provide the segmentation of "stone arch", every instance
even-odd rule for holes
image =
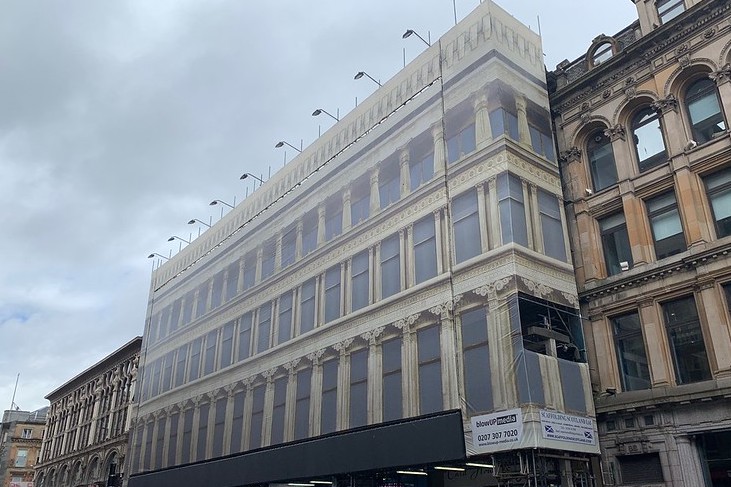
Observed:
[[[88,466],[86,472],[86,483],[90,484],[96,481],[101,480],[100,475],[101,458],[97,453],[90,458]]]
[[[115,447],[106,454],[103,468],[100,473],[103,480],[107,480],[108,476],[113,474],[117,474],[121,472],[121,464],[122,460],[118,451]]]
[[[588,137],[589,133],[602,127],[605,129],[612,127],[610,120],[603,116],[592,116],[588,121],[575,128],[571,136],[569,147],[573,147],[573,146],[581,148],[586,142],[586,138]]]
[[[700,77],[711,73],[718,70],[718,65],[710,59],[703,59],[694,59],[692,63],[686,67],[679,66],[674,70],[668,78],[664,86],[664,96],[674,95],[680,101],[685,88],[690,83],[696,80]]]
[[[622,103],[617,106],[613,115],[613,125],[619,124],[627,127],[633,114],[640,106],[651,104],[659,99],[659,97],[657,93],[647,90],[642,90],[637,92],[634,96],[628,98]]]
[[[724,45],[720,50],[719,54],[718,63],[719,66],[724,66],[727,64],[731,63],[731,40],[730,40],[724,44]]]
[[[615,38],[603,34],[596,37],[591,44],[585,55],[586,63],[586,67],[590,70],[617,55],[619,51],[619,44]],[[604,45],[608,45],[611,51],[611,56],[602,62],[596,63],[595,60],[595,55]]]
[[[44,471],[39,471],[41,472],[38,472],[34,480],[35,485],[38,487],[47,487],[45,484],[46,480],[46,476]]]
[[[55,483],[57,487],[68,487],[70,484],[70,468],[69,464],[65,463],[59,467],[59,470],[56,476],[56,481]]]
[[[73,463],[70,473],[69,478],[71,486],[76,486],[82,484],[84,477],[84,464],[82,460],[78,460]]]
[[[44,487],[56,487],[56,483],[57,471],[55,467],[49,470],[45,482],[46,480],[46,486]]]

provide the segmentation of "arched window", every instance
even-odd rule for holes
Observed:
[[[608,61],[613,55],[613,51],[611,42],[605,42],[598,45],[594,50],[592,56],[592,65],[597,66],[602,63]]]
[[[685,102],[688,112],[691,124],[692,137],[697,143],[701,144],[707,142],[713,138],[714,134],[722,132],[727,128],[721,111],[715,83],[711,79],[703,78],[690,85],[686,91]]]
[[[637,112],[632,120],[631,127],[637,155],[639,168],[641,172],[649,169],[666,161],[666,149],[659,114],[649,107],[646,107]]]
[[[598,191],[611,186],[617,183],[617,175],[615,159],[610,139],[600,130],[593,133],[588,142],[587,147],[587,152],[594,191]]]

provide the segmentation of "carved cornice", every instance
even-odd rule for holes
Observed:
[[[429,311],[433,314],[443,319],[450,319],[453,311],[455,310],[458,303],[462,298],[462,295],[455,295],[454,298],[434,307],[430,308]]]
[[[342,355],[345,355],[352,344],[354,340],[353,338],[348,338],[333,345],[333,348],[337,351]]]
[[[411,315],[404,319],[399,320],[394,323],[394,327],[395,326],[399,329],[405,334],[410,331],[414,323],[419,319],[420,313],[415,314]]]
[[[487,297],[492,300],[497,298],[497,294],[501,291],[507,287],[511,280],[511,277],[504,277],[490,284],[485,285],[480,287],[473,290],[473,292],[479,296],[483,297]]]
[[[295,373],[296,369],[301,361],[301,359],[299,358],[293,360],[286,363],[283,367],[287,370],[290,375]]]
[[[325,349],[319,349],[307,355],[307,359],[314,365],[319,365],[321,364],[321,360],[325,352]]]
[[[519,277],[528,290],[533,293],[535,297],[542,298],[548,297],[552,293],[553,289],[550,287],[540,283],[537,283],[531,280],[521,276]]]

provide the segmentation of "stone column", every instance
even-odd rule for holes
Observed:
[[[438,209],[433,212],[435,223],[435,232],[436,254],[436,260],[437,276],[445,272],[444,265],[444,255],[445,249],[444,240],[442,237],[442,209]],[[410,227],[412,236],[412,242],[413,240],[413,227]],[[450,253],[451,249],[448,248],[445,250]]]
[[[415,264],[413,244],[413,224],[407,227],[404,235],[404,230],[400,230],[399,233],[401,237],[400,239],[402,246],[400,250],[402,251],[402,268],[405,268],[404,278],[405,276],[405,289],[413,286],[415,282]]]
[[[482,183],[476,185],[478,212],[478,217],[480,233],[481,248],[483,253],[485,252],[490,248],[489,244],[488,229],[489,231],[488,223],[487,210],[484,184]]]
[[[275,253],[274,257],[275,263],[274,261],[275,270],[281,269],[282,245],[282,237],[283,233],[281,231],[276,233],[275,240]]]
[[[476,146],[478,150],[486,146],[492,141],[491,126],[489,117],[487,96],[483,94],[477,97],[474,102],[475,116],[475,124]]]
[[[380,209],[379,177],[379,164],[372,168],[370,175],[370,216],[375,215]]]
[[[382,350],[380,344],[380,337],[384,330],[383,325],[361,335],[361,337],[367,341],[369,347],[368,360],[368,379],[367,386],[368,390],[367,394],[368,398],[368,424],[376,424],[383,421],[382,406],[383,402],[382,395],[383,391],[382,387],[383,377]]]
[[[434,143],[434,175],[438,177],[444,175],[446,163],[446,151],[444,137],[444,132],[441,120],[432,125],[432,135]]]
[[[296,250],[295,248],[296,256],[296,260],[298,260],[302,257],[303,251],[303,227],[304,223],[301,217],[296,224]],[[242,267],[243,269],[243,264]]]
[[[528,181],[521,179],[524,203],[524,208],[527,227],[527,235],[530,248],[540,253],[544,253],[540,221],[540,217],[537,190],[537,186],[530,182],[530,193],[528,190]]]
[[[227,395],[227,399],[225,415],[225,420],[223,444],[223,454],[226,455],[232,453],[237,453],[231,451],[231,445],[233,429],[234,400],[235,392],[235,388],[233,384],[225,387],[225,390]]]
[[[410,192],[410,178],[409,161],[410,155],[408,146],[403,147],[399,149],[400,177],[400,197],[403,198],[407,196]]]
[[[297,367],[300,363],[300,359],[296,359],[284,365],[288,375],[285,409],[284,438],[284,442],[294,440],[295,428],[296,393],[297,391]]]
[[[713,227],[713,218],[706,211],[704,203],[705,189],[699,176],[688,167],[684,166],[675,171],[676,190],[678,209],[682,220],[684,233],[689,247],[705,244],[711,240],[711,227]]]
[[[321,418],[320,414],[322,402],[322,360],[325,350],[322,349],[307,355],[307,357],[312,364],[311,391],[310,392],[310,432],[312,436],[319,436],[321,429]]]
[[[718,288],[713,280],[709,280],[700,284],[698,310],[701,316],[701,325],[705,330],[704,336],[708,337],[706,346],[711,364],[716,364],[717,370],[713,371],[714,377],[720,376],[727,377],[731,376],[731,332],[725,311],[725,304]]]
[[[509,278],[504,278],[499,281],[487,284],[476,290],[478,295],[487,297],[489,319],[488,334],[488,343],[490,343],[490,369],[492,373],[491,383],[493,392],[493,403],[496,410],[517,407],[517,396],[515,366],[513,358],[512,329],[510,319],[510,301],[498,296],[498,287],[504,286],[509,282]]]
[[[459,408],[460,406],[456,361],[454,358],[457,357],[455,321],[453,316],[456,303],[461,299],[461,295],[457,295],[452,299],[439,306],[431,308],[430,312],[440,318],[440,337],[441,359],[442,381],[442,405],[445,410]]]
[[[496,176],[491,176],[488,180],[488,196],[489,206],[488,211],[489,217],[488,219],[489,239],[492,244],[491,249],[496,248],[502,245],[499,214],[499,205],[496,187]]]
[[[705,487],[703,470],[695,443],[686,435],[675,437],[678,455],[678,471],[673,473],[682,475],[683,483],[684,487]]]
[[[350,394],[350,349],[353,339],[349,338],[334,345],[335,350],[339,352],[339,358],[337,384],[337,411],[336,428],[339,431],[349,428]]]
[[[372,288],[373,298],[370,303],[381,301],[382,297],[382,287],[381,256],[381,241],[377,242],[373,248],[373,279],[373,286]],[[402,262],[403,258],[399,258],[400,262]]]
[[[633,192],[629,192],[622,195],[623,210],[625,217],[632,257],[635,266],[648,263],[652,260],[654,246],[652,239],[651,232],[645,212],[642,200],[636,197]]]
[[[325,243],[326,239],[326,229],[325,225],[326,219],[326,207],[324,202],[321,202],[317,209],[318,215],[318,233],[317,242],[319,246]]]
[[[102,389],[98,384],[93,394],[94,400],[93,410],[89,436],[88,445],[92,445],[95,441],[97,424],[99,417],[100,401],[100,397]],[[55,445],[55,438],[54,443]]]
[[[262,425],[262,446],[269,446],[271,443],[271,439],[272,419],[274,399],[274,382],[273,377],[277,371],[277,367],[264,371],[262,375],[266,378],[265,395]]]
[[[239,293],[243,291],[244,287],[244,272],[245,266],[246,260],[245,262],[245,257],[242,256],[239,260],[239,274],[237,284],[237,293]]]
[[[618,389],[619,383],[619,371],[614,350],[613,332],[609,321],[601,314],[589,316],[591,333],[594,345],[595,358],[597,366],[596,368],[599,376],[599,386],[601,392],[611,388]]]
[[[262,271],[263,253],[263,248],[259,247],[256,252],[256,259],[255,279],[255,283],[261,282]]]
[[[515,102],[517,114],[518,128],[519,140],[520,144],[530,148],[532,147],[530,136],[529,126],[527,118],[527,103],[525,97],[521,94],[516,94],[515,98]]]
[[[352,226],[351,217],[351,190],[348,186],[343,192],[342,198],[343,202],[342,219],[342,232],[344,233],[348,231]]]
[[[242,451],[248,451],[250,447],[251,419],[253,408],[253,385],[255,377],[248,377],[244,382],[246,389],[244,401],[242,442]]]
[[[413,325],[420,315],[416,314],[396,322],[394,325],[402,331],[402,351],[401,355],[402,363],[402,396],[403,408],[402,413],[404,418],[415,416],[419,414],[418,391],[418,358],[416,348],[416,340]]]
[[[669,348],[667,342],[663,322],[658,309],[655,304],[650,298],[639,302],[643,336],[645,343],[649,368],[653,387],[659,387],[671,385],[673,381],[670,368],[669,358],[666,352]]]
[[[194,408],[192,424],[191,441],[191,454],[190,458],[195,461],[203,459],[197,458],[197,452],[198,438],[200,426],[200,406],[202,402],[205,395],[199,395],[194,398]],[[209,416],[210,414],[210,405],[209,407]]]

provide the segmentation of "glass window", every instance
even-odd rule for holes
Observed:
[[[238,361],[244,360],[250,356],[252,327],[252,313],[250,312],[243,315],[240,319],[239,323],[238,346]]]
[[[322,366],[322,393],[321,416],[321,433],[324,434],[336,431],[337,413],[337,388],[338,366],[338,358],[325,361]]]
[[[272,307],[271,302],[265,304],[260,308],[259,312],[257,332],[257,354],[266,350],[270,347],[271,325],[271,317]]]
[[[302,251],[302,255],[304,256],[315,250],[317,248],[318,228],[318,217],[316,211],[312,211],[306,215],[303,219]]]
[[[531,125],[529,125],[529,132],[533,151],[551,161],[555,161],[555,153],[552,136]]]
[[[315,312],[316,308],[315,301],[315,293],[316,287],[315,278],[309,280],[302,285],[301,292],[300,326],[299,334],[302,334],[314,329],[315,319]]]
[[[255,252],[251,252],[246,255],[244,264],[243,281],[243,288],[244,290],[248,289],[252,287],[256,284],[256,274],[257,258]]]
[[[25,468],[27,463],[28,451],[27,449],[17,449],[16,452],[14,467],[19,468]]]
[[[598,220],[601,233],[601,240],[604,253],[604,257],[608,275],[615,275],[622,271],[623,264],[624,262],[629,270],[633,264],[631,251],[625,219],[623,213],[618,213]]]
[[[351,188],[351,224],[355,225],[360,222],[365,220],[369,217],[370,205],[370,189],[369,178],[361,178],[354,183]]]
[[[196,338],[191,344],[191,351],[189,371],[189,381],[192,381],[198,379],[200,375],[200,364],[201,358],[202,338]]]
[[[413,224],[413,235],[415,275],[417,284],[425,281],[437,275],[437,267],[436,263],[437,247],[435,236],[435,224],[434,217],[430,215]]]
[[[381,242],[380,250],[381,270],[381,289],[382,299],[397,293],[401,290],[400,253],[400,239],[399,234],[395,234]]]
[[[171,351],[166,354],[163,360],[162,381],[162,393],[166,392],[172,388],[172,382],[173,370],[175,363],[175,351]]]
[[[657,0],[657,6],[659,18],[661,23],[665,23],[671,20],[681,14],[685,9],[684,0]]]
[[[145,450],[143,462],[143,469],[148,470],[152,469],[151,462],[153,439],[153,422],[151,421],[146,423],[145,432]],[[66,452],[72,451],[76,431],[72,431],[66,437],[67,441]]]
[[[463,262],[482,253],[480,230],[480,225],[478,213],[478,202],[476,190],[474,189],[466,193],[452,199],[452,216],[454,233],[456,261],[458,263]]]
[[[182,298],[179,298],[174,301],[171,311],[170,326],[170,332],[171,334],[177,330],[180,319],[181,312]]]
[[[497,190],[498,196],[502,238],[503,244],[514,242],[526,247],[528,246],[527,228],[526,224],[523,189],[521,180],[517,177],[509,173],[501,173],[497,179]]]
[[[252,413],[251,418],[251,429],[249,433],[249,449],[255,449],[262,446],[262,431],[264,415],[265,397],[266,384],[262,384],[255,387],[253,390]]]
[[[399,164],[395,162],[384,165],[379,174],[379,185],[380,207],[384,208],[400,199],[400,173]]]
[[[233,342],[235,323],[236,322],[232,321],[223,326],[222,333],[221,348],[219,360],[219,367],[222,369],[229,366],[232,362]]]
[[[341,265],[336,265],[327,270],[325,274],[325,303],[324,318],[325,324],[340,317],[340,311],[341,307],[340,298],[341,276]]]
[[[177,351],[177,356],[175,368],[175,375],[174,386],[177,387],[181,386],[185,381],[185,373],[187,360],[188,348],[188,344],[183,344]]]
[[[409,162],[410,180],[410,189],[413,191],[423,184],[431,180],[434,174],[434,155],[432,151],[426,155],[411,155]]]
[[[203,375],[207,375],[211,373],[215,370],[215,360],[217,345],[218,334],[218,330],[215,330],[208,333],[206,337],[206,342],[204,362],[204,368]]]
[[[224,432],[226,417],[227,398],[223,397],[218,399],[215,403],[215,410],[214,425],[212,449],[212,458],[216,458],[223,455]]]
[[[168,334],[168,328],[170,323],[171,306],[165,306],[160,313],[159,326],[159,330],[160,338],[165,338]]]
[[[292,226],[283,233],[281,239],[281,267],[284,268],[294,263],[296,254],[296,241],[297,235],[296,226]]]
[[[208,422],[210,410],[210,403],[202,403],[199,407],[199,422],[196,455],[196,460],[202,460],[207,458],[206,452],[208,436]]]
[[[261,279],[262,281],[273,275],[275,268],[275,264],[276,244],[275,240],[271,240],[264,243],[262,250],[261,275]]]
[[[352,428],[366,425],[368,421],[367,415],[368,407],[367,381],[368,375],[368,349],[362,349],[350,354],[350,400],[349,427]]]
[[[430,326],[430,327],[422,329],[417,332],[418,361],[418,376],[419,388],[420,414],[424,414],[441,411],[443,406],[442,401],[441,363],[440,348],[440,333],[439,326]]]
[[[647,389],[651,387],[651,381],[640,319],[637,311],[613,318],[611,320],[614,333],[614,338],[620,373],[621,384],[624,391]]]
[[[167,465],[170,466],[177,465],[177,447],[178,435],[179,413],[175,412],[170,415],[170,429],[168,437],[168,454]]]
[[[232,299],[237,293],[238,289],[239,273],[240,267],[240,263],[237,259],[237,261],[231,264],[227,267],[226,288],[226,293],[225,300],[228,301]]]
[[[369,251],[367,250],[355,255],[352,259],[352,283],[351,290],[352,310],[354,311],[369,305]]]
[[[484,307],[461,314],[462,347],[463,357],[465,396],[466,407],[470,414],[491,411],[493,407],[490,361],[488,345],[487,325],[487,311]]]
[[[208,300],[210,292],[211,286],[210,288],[211,281],[209,280],[203,284],[198,287],[197,292],[197,302],[195,311],[195,315],[196,319],[200,317],[205,314],[207,310]]]
[[[694,297],[687,297],[664,303],[662,307],[672,355],[677,383],[682,384],[712,379]]]
[[[726,128],[724,119],[720,107],[716,85],[711,79],[703,78],[691,84],[686,93],[686,97],[685,101],[690,119],[693,138],[697,143],[701,144],[711,140],[715,134],[724,132]]]
[[[214,309],[220,306],[222,302],[223,292],[224,275],[224,271],[219,271],[214,277],[212,281],[211,297],[210,308]]]
[[[591,177],[594,191],[600,191],[616,184],[618,180],[616,168],[616,163],[610,138],[605,135],[603,131],[596,131],[589,139],[587,146],[587,154],[589,162]]]
[[[285,405],[286,405],[287,385],[288,378],[284,376],[274,380],[274,391],[272,416],[271,435],[271,445],[282,443],[284,439]]]
[[[562,261],[566,261],[566,253],[564,235],[561,217],[558,196],[538,188],[538,199],[544,250],[546,255]]]
[[[596,66],[610,59],[613,55],[612,44],[609,42],[604,42],[599,45],[594,51],[592,57],[593,65]]]
[[[193,427],[193,416],[194,412],[192,408],[185,411],[183,418],[182,450],[181,460],[181,464],[190,463],[191,459],[192,429]]]
[[[489,113],[492,135],[493,138],[497,138],[503,135],[507,135],[514,140],[519,140],[518,125],[517,116],[503,108],[499,108]]]
[[[339,197],[331,200],[326,206],[325,229],[325,239],[328,241],[342,233],[342,214],[343,208],[342,201]]]
[[[310,404],[311,379],[312,373],[312,369],[305,369],[297,372],[297,385],[294,424],[295,422],[294,439],[302,439],[309,436],[309,428],[310,422],[309,418]]]
[[[457,133],[448,137],[446,142],[447,150],[448,162],[452,163],[460,159],[466,155],[472,152],[476,149],[475,123],[473,122],[464,127]]]
[[[32,439],[32,435],[33,431],[32,429],[23,429],[22,432],[21,438],[24,439]]]
[[[731,235],[731,167],[712,174],[704,178],[708,196],[714,219],[717,237],[720,238]]]
[[[640,171],[642,172],[665,162],[667,158],[665,144],[659,114],[649,107],[646,107],[638,112],[633,118],[631,126]]]
[[[402,418],[402,360],[401,356],[402,344],[402,338],[398,337],[382,342],[382,381],[383,379],[382,393],[383,420],[388,421]]]
[[[284,294],[280,297],[279,304],[278,329],[278,338],[277,343],[280,344],[290,340],[292,333],[291,331],[292,327],[292,293],[291,291]]]
[[[646,201],[648,215],[651,225],[655,247],[656,258],[659,260],[678,253],[685,251],[687,248],[674,192],[669,192]]]
[[[243,391],[239,391],[233,397],[233,415],[232,420],[230,453],[239,453],[242,449],[242,445],[244,422],[243,423],[245,392]]]

